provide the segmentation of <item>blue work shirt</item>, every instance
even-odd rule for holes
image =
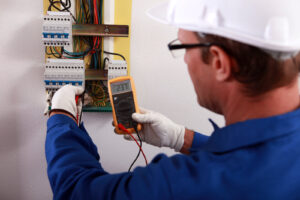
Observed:
[[[48,126],[46,142],[46,155],[48,166],[48,175],[55,199],[82,199],[86,200],[119,199],[123,200],[130,199],[142,200],[151,199],[160,199],[165,200],[172,199],[231,199],[265,199],[300,199],[300,109],[292,112],[267,118],[250,120],[230,125],[223,128],[215,127],[213,134],[209,137],[196,133],[193,142],[190,155],[179,154],[169,157],[163,154],[157,155],[147,167],[137,167],[133,172],[127,173],[109,174],[101,166],[97,149],[83,126],[78,127],[72,119],[66,116],[57,114],[48,119]]]

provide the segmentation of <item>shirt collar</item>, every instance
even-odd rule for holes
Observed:
[[[222,128],[218,128],[216,124],[210,120],[212,123],[215,129],[211,136],[207,142],[203,147],[203,149],[212,152],[224,152],[229,151],[243,147],[252,145],[266,141],[277,137],[282,136],[293,133],[297,130],[300,131],[300,109],[281,115],[258,119],[248,120],[243,122],[239,122]]]

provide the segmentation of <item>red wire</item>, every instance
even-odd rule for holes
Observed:
[[[56,47],[54,47],[57,52],[62,58],[67,59],[71,59],[66,57],[65,57],[60,53]],[[51,48],[51,47],[50,46],[50,48]]]
[[[148,165],[148,162],[146,157],[142,149],[142,148],[134,137],[122,124],[118,124],[118,127],[122,130],[129,134],[133,139],[139,147],[139,148],[141,151],[145,160],[146,165]]]
[[[97,6],[97,0],[95,0],[93,1],[94,5],[94,24],[99,24],[98,14],[96,13],[98,13]],[[94,37],[93,41],[94,39],[94,48],[96,49],[98,46],[98,42],[97,37]]]
[[[97,12],[98,14],[97,5],[97,0],[95,0],[93,1],[94,5],[94,18],[96,22],[97,25],[98,23],[98,16]]]
[[[78,125],[79,122],[79,113],[77,111],[77,114],[76,119]],[[75,98],[76,104],[77,106],[78,102],[79,96],[77,96]]]

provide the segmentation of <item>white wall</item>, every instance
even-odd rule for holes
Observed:
[[[43,69],[40,64],[43,60],[43,50],[41,44],[41,28],[42,0],[0,0],[0,37],[0,58],[1,62],[0,73],[0,81],[1,85],[0,94],[0,174],[0,199],[7,200],[14,199],[31,200],[52,199],[52,194],[46,174],[46,164],[44,152],[44,147],[46,131],[46,118],[42,115],[44,106]],[[133,0],[131,35],[131,75],[134,77],[137,91],[138,101],[141,106],[161,112],[176,122],[185,125],[190,128],[209,134],[212,129],[207,120],[208,116],[215,119],[219,125],[223,125],[223,119],[201,108],[197,104],[195,94],[185,66],[182,60],[173,59],[166,48],[167,43],[176,37],[176,29],[153,22],[144,14],[145,10],[160,0]],[[113,133],[111,113],[84,113],[83,118],[86,127],[98,147],[103,167],[110,173],[126,171],[137,153],[137,148],[134,143],[126,141]],[[145,153],[150,161],[157,153],[164,152],[171,156],[174,152],[165,148],[160,149],[144,144]],[[138,161],[138,165],[145,165],[142,157]]]

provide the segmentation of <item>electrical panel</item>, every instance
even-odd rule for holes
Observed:
[[[44,83],[47,96],[47,107],[45,112],[50,109],[51,99],[56,91],[64,85],[69,84],[76,86],[82,86],[85,90],[83,111],[90,112],[108,112],[112,111],[108,93],[107,82],[109,79],[121,76],[127,76],[129,71],[127,66],[126,57],[118,52],[111,52],[107,46],[109,43],[104,43],[104,38],[113,37],[119,37],[128,38],[129,34],[129,25],[104,24],[104,0],[96,0],[92,1],[86,0],[56,1],[44,0],[44,10],[42,34],[42,40],[45,50],[44,79]],[[129,40],[126,40],[128,45],[123,47],[128,51]],[[106,3],[111,3],[107,0]]]
[[[76,86],[80,86],[84,87],[85,85],[85,67],[84,62],[83,60],[71,59],[47,59],[47,63],[44,66],[45,70],[44,77],[45,87],[46,91],[50,91],[54,92],[55,91],[64,85],[70,84]]]
[[[53,12],[49,11],[46,13],[48,14],[43,17],[43,27],[42,38],[44,46],[58,46],[62,47],[63,46],[67,46],[70,48],[72,45],[72,18],[69,12]]]

